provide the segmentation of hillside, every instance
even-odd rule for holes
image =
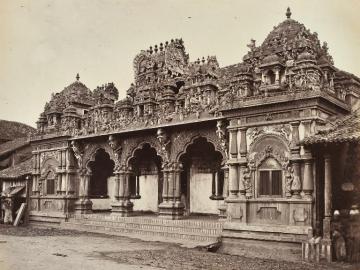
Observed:
[[[3,120],[0,120],[0,143],[1,143],[18,138],[23,137],[25,137],[32,133],[34,133],[36,129],[28,125],[19,122]]]

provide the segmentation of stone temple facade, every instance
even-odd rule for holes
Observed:
[[[185,219],[195,215],[215,215],[225,220],[222,232],[222,250],[232,252],[237,245],[259,241],[266,243],[278,242],[297,245],[315,232],[325,237],[331,226],[323,212],[328,206],[324,198],[324,166],[318,166],[325,158],[301,143],[304,139],[325,128],[333,118],[350,114],[360,95],[360,79],[335,67],[326,43],[321,43],[316,32],[312,32],[302,24],[292,19],[288,8],[285,20],[273,28],[260,46],[252,39],[248,51],[241,63],[221,68],[215,56],[202,57],[191,63],[182,39],[177,39],[154,46],[140,52],[133,61],[135,78],[124,99],[118,100],[118,90],[113,83],[104,84],[91,91],[79,79],[52,96],[37,121],[37,134],[30,139],[33,150],[33,177],[30,210],[30,220],[42,217],[65,219],[74,214],[86,214],[102,211],[124,217],[152,213],[166,219]]]

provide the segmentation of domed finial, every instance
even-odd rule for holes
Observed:
[[[76,79],[78,82],[80,78],[79,73],[77,73],[76,78]]]
[[[290,19],[292,13],[291,12],[290,8],[288,6],[286,13],[287,20],[288,19]]]

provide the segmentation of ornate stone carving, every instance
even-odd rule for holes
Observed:
[[[285,196],[287,197],[291,197],[292,193],[292,188],[291,190],[293,180],[294,178],[294,171],[292,167],[290,166],[289,165],[285,173]]]
[[[162,158],[164,163],[168,163],[170,161],[170,157],[171,141],[168,135],[165,131],[164,129],[160,128],[157,131],[157,138],[159,142],[160,146],[160,153],[159,153]]]
[[[247,167],[243,170],[242,175],[242,179],[244,188],[246,192],[246,194],[245,194],[247,198],[252,197],[252,191],[253,193],[252,187],[251,174],[251,170]]]
[[[283,169],[287,169],[289,162],[289,161],[288,157],[282,154],[277,150],[273,148],[273,146],[268,145],[264,150],[258,153],[254,153],[251,155],[249,155],[249,162],[250,166],[257,167],[265,160],[270,157],[272,157],[276,159],[281,165]]]
[[[113,152],[115,166],[114,167],[114,172],[116,172],[120,171],[121,167],[121,155],[122,149],[120,140],[114,135],[110,135],[108,139],[108,143]]]
[[[72,149],[77,162],[78,168],[83,168],[83,165],[84,147],[80,142],[76,141],[72,141],[71,143],[71,147]]]
[[[309,90],[318,92],[327,91],[340,101],[344,101],[347,90],[355,87],[354,93],[359,87],[347,81],[353,81],[352,75],[331,67],[333,63],[326,43],[321,46],[317,34],[309,31],[304,25],[288,18],[274,28],[258,47],[253,39],[248,46],[250,50],[243,58],[242,63],[220,68],[216,56],[198,58],[195,62],[190,62],[182,39],[172,40],[141,51],[133,61],[135,80],[130,86],[124,99],[116,102],[119,94],[113,83],[104,84],[91,91],[76,76],[76,80],[60,92],[52,95],[51,99],[46,105],[37,122],[39,134],[47,133],[77,137],[92,134],[112,134],[118,131],[152,127],[167,123],[175,123],[197,119],[206,119],[221,115],[227,108],[237,108],[248,102],[251,104],[255,101],[261,104],[263,100],[280,96],[303,99]],[[291,117],[292,112],[281,112],[249,116],[247,122],[278,120]]]
[[[205,129],[193,130],[195,129],[189,130],[184,130],[177,133],[173,138],[172,148],[171,155],[171,159],[178,161],[181,155],[185,153],[188,146],[192,144],[195,139],[202,137],[214,145],[216,151],[220,152],[223,156],[223,161],[226,162],[226,154],[224,151],[219,138],[214,130],[209,128],[203,128]]]
[[[250,128],[249,133],[250,133],[249,137],[250,147],[254,144],[253,143],[262,137],[268,135],[273,135],[280,136],[287,145],[290,145],[290,139],[291,129],[289,125],[288,124],[284,124],[282,125],[275,125],[262,127],[258,127]]]
[[[299,176],[295,175],[293,175],[293,179],[291,185],[291,189],[293,192],[298,191],[302,190],[301,189],[301,181]]]
[[[221,150],[222,148],[223,154],[224,152],[227,159],[228,157],[228,145],[227,140],[228,142],[227,135],[227,129],[223,121],[222,120],[218,120],[220,121],[217,121],[217,128],[216,133],[219,139]]]

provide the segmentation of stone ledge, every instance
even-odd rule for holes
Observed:
[[[237,222],[232,222],[226,221],[223,226],[224,231],[225,230],[238,231],[247,231],[269,233],[280,233],[289,234],[308,235],[308,230],[312,228],[309,226],[300,226],[274,225],[246,224],[241,223]]]

